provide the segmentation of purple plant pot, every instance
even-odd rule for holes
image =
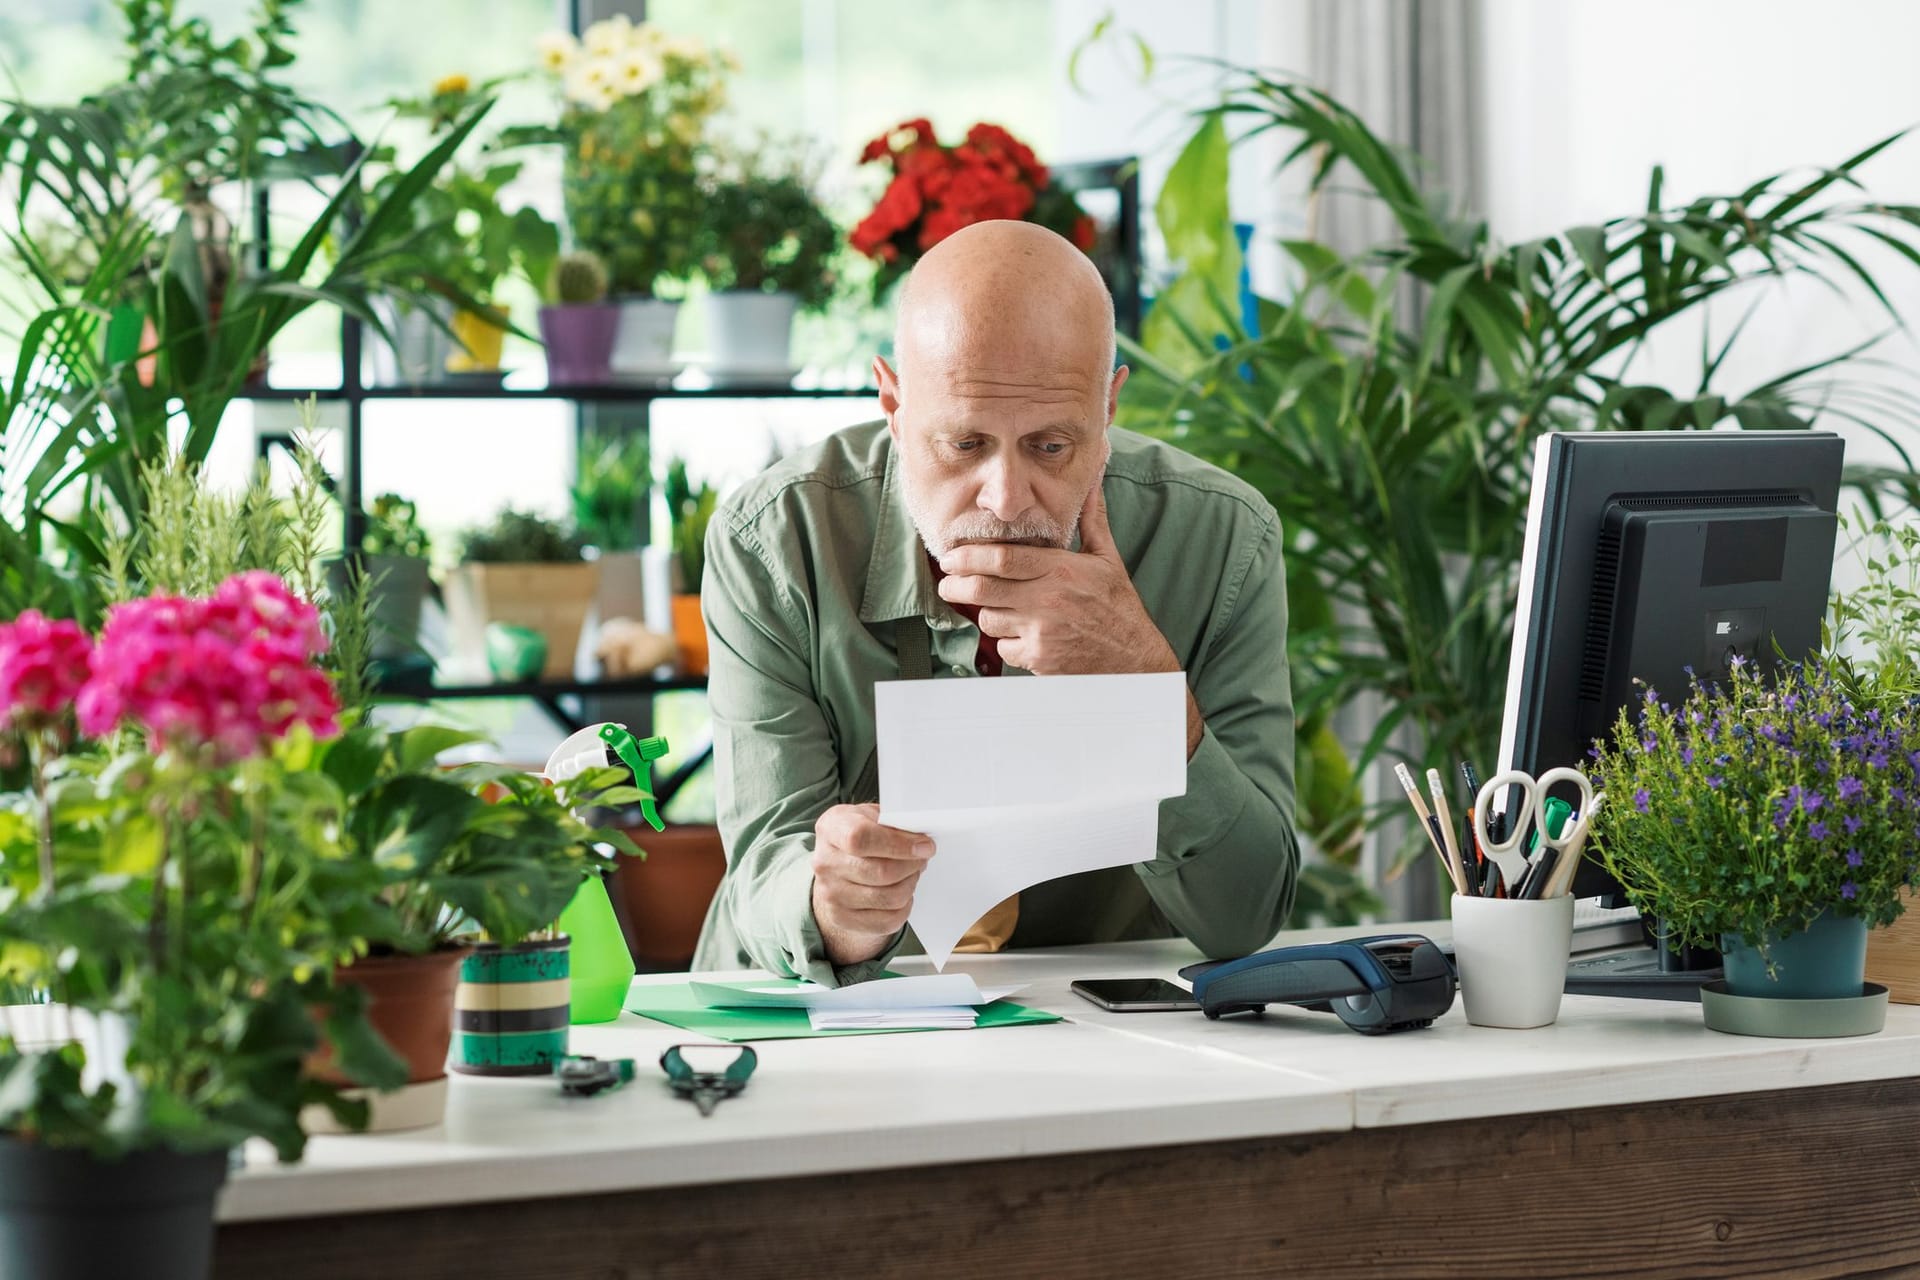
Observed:
[[[603,302],[590,304],[543,306],[538,313],[541,336],[546,349],[549,383],[555,385],[603,384],[611,379],[609,363],[619,321],[620,309],[617,303]]]

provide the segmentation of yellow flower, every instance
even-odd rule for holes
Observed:
[[[551,31],[542,35],[537,42],[540,64],[548,73],[563,74],[568,70],[579,55],[580,49],[578,42],[571,33],[560,31]]]
[[[618,54],[628,48],[634,28],[629,18],[621,14],[591,24],[583,33],[582,44],[587,53],[600,57]]]
[[[469,78],[464,73],[454,73],[439,79],[432,88],[434,96],[461,94],[468,92],[471,86]]]

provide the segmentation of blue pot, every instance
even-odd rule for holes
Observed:
[[[1775,972],[1770,978],[1766,960],[1758,950],[1731,936],[1723,938],[1724,974],[1728,991],[1733,995],[1793,999],[1858,998],[1863,992],[1867,928],[1865,920],[1827,910],[1802,931],[1769,939],[1769,949]]]

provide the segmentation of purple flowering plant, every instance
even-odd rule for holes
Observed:
[[[1770,941],[1797,931],[1828,910],[1883,926],[1899,916],[1920,862],[1920,699],[1880,699],[1862,693],[1851,672],[1832,660],[1817,658],[1767,671],[1737,660],[1726,683],[1711,684],[1694,677],[1685,700],[1677,706],[1644,687],[1639,704],[1622,712],[1610,738],[1596,745],[1595,781],[1608,795],[1596,818],[1590,846],[1637,908],[1664,921],[1671,945],[1716,946],[1732,936],[1766,952]]]

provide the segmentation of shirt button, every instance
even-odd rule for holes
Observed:
[[[952,669],[954,675],[959,676],[965,676],[969,674],[969,668],[963,664],[955,664]]]
[[[991,674],[990,665],[984,660],[977,663],[976,669],[980,675],[987,676]]]

